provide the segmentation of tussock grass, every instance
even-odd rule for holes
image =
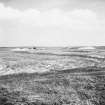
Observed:
[[[61,72],[57,72],[55,73],[49,73],[44,75],[40,74],[29,74],[25,73],[12,75],[2,76],[0,78],[0,103],[3,105],[7,105],[5,104],[12,103],[9,105],[104,105],[105,103],[105,90],[104,92],[105,86],[104,84],[105,80],[105,76],[90,76],[84,75],[86,76],[78,75],[71,75],[69,71],[69,73],[65,72],[66,73]]]

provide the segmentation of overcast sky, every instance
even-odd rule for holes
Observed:
[[[94,45],[105,45],[105,0],[0,0],[0,46],[29,46],[33,45],[38,46],[74,46],[89,45],[87,46]]]

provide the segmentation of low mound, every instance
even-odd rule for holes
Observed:
[[[83,50],[94,50],[96,48],[94,47],[89,46],[87,47],[81,47],[78,49]]]

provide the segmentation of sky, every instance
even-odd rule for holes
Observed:
[[[105,0],[0,0],[0,46],[84,46],[105,45]]]

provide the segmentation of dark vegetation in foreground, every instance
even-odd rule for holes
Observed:
[[[12,75],[1,76],[0,79],[0,105],[105,105],[105,76],[103,75],[94,75],[96,74],[89,75],[92,73],[88,71],[90,70],[95,72],[94,73],[100,70],[100,71],[104,71],[104,68],[84,68],[83,70],[81,69],[77,69],[81,71],[79,74],[75,72],[77,71],[75,70],[70,72],[70,70],[64,70],[60,72],[55,72],[42,74],[38,74],[34,73],[35,74],[29,74],[25,73]],[[83,72],[84,69],[84,75],[82,74]]]

